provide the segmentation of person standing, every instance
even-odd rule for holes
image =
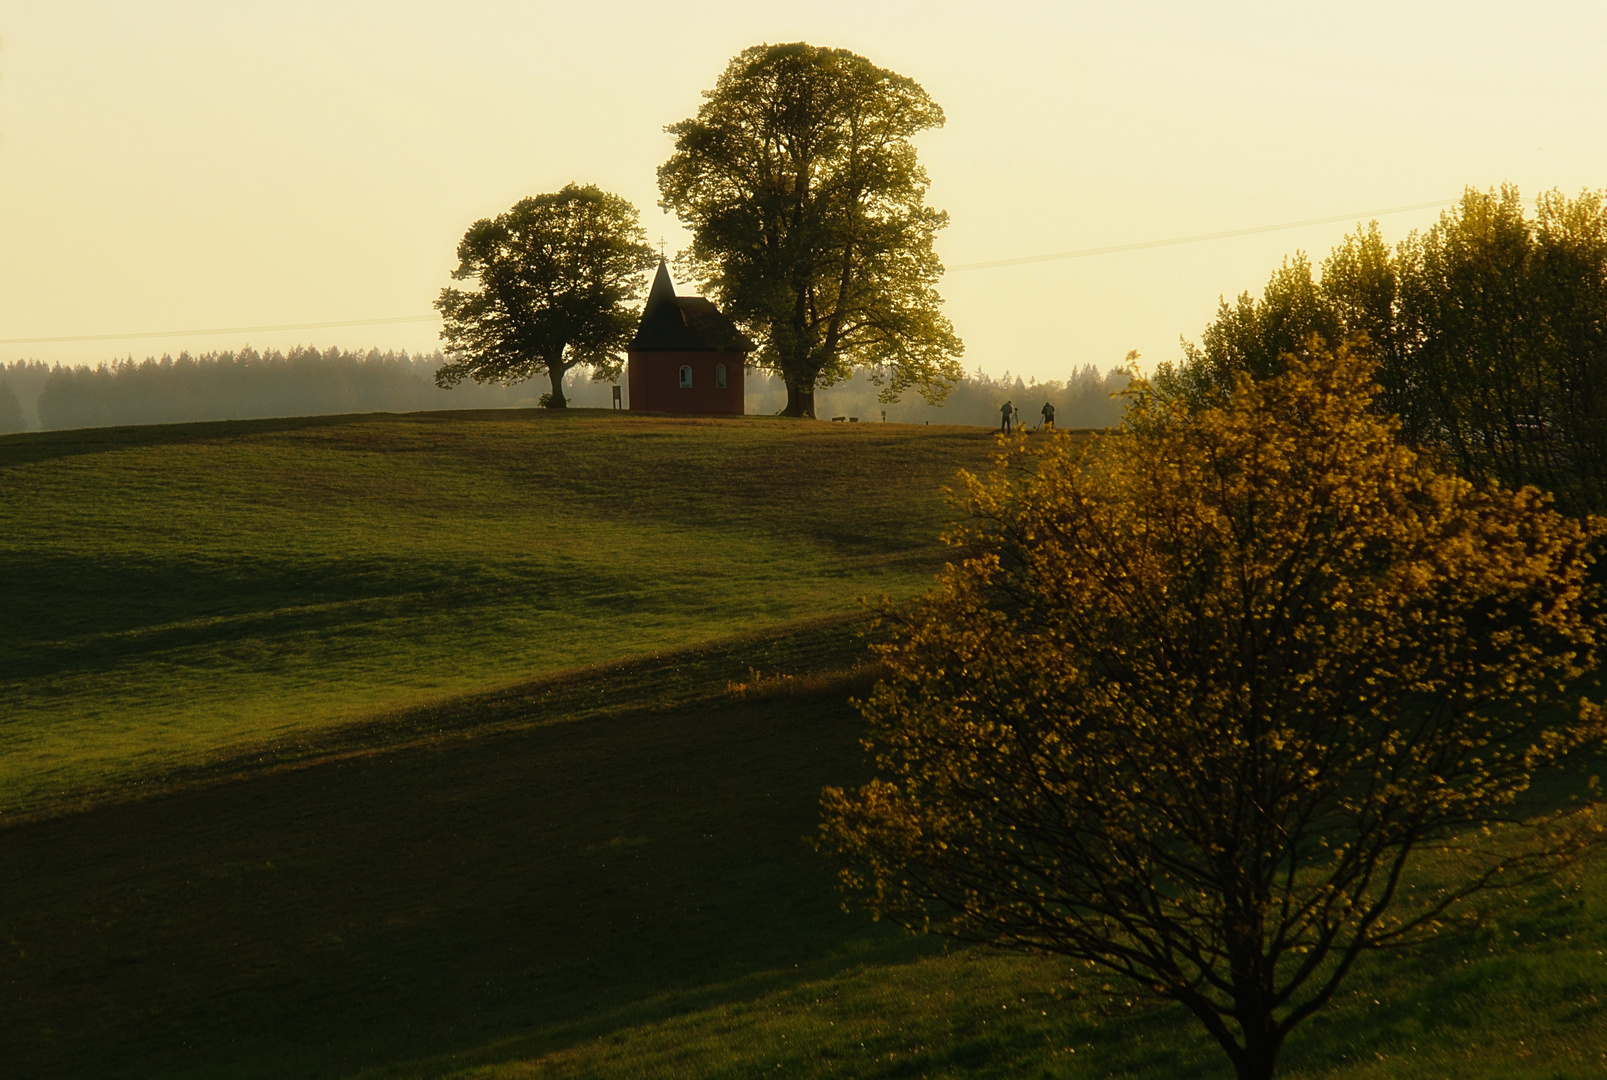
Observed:
[[[1012,430],[1012,419],[1014,411],[1013,402],[1007,401],[1001,407],[1001,422],[1000,431],[1009,434]]]
[[[1046,401],[1041,411],[1042,417],[1042,421],[1041,428],[1051,431],[1054,427],[1055,409],[1052,403]]]

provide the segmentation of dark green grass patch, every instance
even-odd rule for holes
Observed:
[[[993,444],[986,432],[905,426],[800,424],[764,419],[691,420],[576,411],[381,415],[54,432],[0,437],[0,815],[210,762],[490,686],[855,608],[858,596],[919,590],[942,560],[943,490],[959,468],[980,466]]]
[[[0,1056],[13,1076],[340,1075],[385,1062],[466,1053],[512,1038],[524,1046],[557,1046],[613,1027],[729,1000],[875,956],[908,954],[909,942],[838,911],[829,875],[808,843],[821,776],[857,773],[853,715],[842,701],[781,696],[603,715],[362,754],[0,830]]]

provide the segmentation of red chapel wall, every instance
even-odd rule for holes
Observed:
[[[745,411],[744,354],[739,352],[681,351],[654,351],[628,353],[627,382],[630,411],[676,413],[742,415]],[[680,371],[683,366],[691,368],[690,388],[681,386]],[[724,365],[726,386],[722,389],[717,386],[717,365]]]

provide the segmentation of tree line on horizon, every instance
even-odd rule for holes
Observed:
[[[36,360],[21,360],[8,364],[0,362],[0,434],[23,431],[38,426],[36,421],[30,422],[29,416],[45,381],[49,377],[50,366]]]
[[[1126,406],[1122,394],[1130,384],[1127,369],[1116,365],[1102,372],[1094,364],[1075,367],[1065,379],[1041,381],[1007,373],[995,378],[978,369],[954,382],[941,402],[934,403],[920,397],[889,403],[880,399],[884,388],[859,371],[814,394],[819,417],[855,416],[861,421],[878,421],[885,411],[887,422],[999,427],[1002,404],[1013,401],[1028,428],[1039,425],[1044,402],[1054,404],[1057,428],[1107,429],[1119,424]],[[749,413],[780,414],[786,409],[787,393],[785,382],[772,374],[750,381],[748,393]]]
[[[444,355],[297,347],[285,352],[247,349],[118,360],[92,367],[51,365],[35,360],[0,363],[0,434],[33,430],[371,412],[536,407],[531,386],[467,383],[446,391],[435,384],[435,374],[446,362]],[[996,379],[979,370],[958,381],[940,406],[919,399],[886,405],[877,400],[881,388],[859,373],[819,393],[823,416],[853,416],[865,422],[879,420],[884,408],[889,422],[997,426],[1000,403],[1011,398],[1035,424],[1044,399],[1056,405],[1059,427],[1106,428],[1120,422],[1127,375],[1120,367],[1102,373],[1091,364],[1077,368],[1064,380],[1039,381],[1006,374]],[[573,370],[564,381],[569,402],[579,407],[610,408],[613,386]],[[784,381],[762,372],[748,383],[750,413],[777,414],[787,401]]]
[[[439,351],[429,354],[373,350],[365,352],[305,347],[260,352],[248,346],[240,350],[118,360],[90,367],[23,361],[0,365],[0,432],[384,411],[395,412],[458,408],[500,408],[521,405],[529,391],[503,386],[475,386],[448,393],[435,386],[432,374],[446,361]]]

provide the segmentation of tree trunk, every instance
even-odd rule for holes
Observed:
[[[563,390],[563,379],[568,369],[549,364],[548,371],[552,389],[547,407],[554,409],[563,409],[567,407],[567,402]]]
[[[1270,1030],[1273,1026],[1272,1019],[1269,1015],[1264,1028],[1257,1030],[1243,1029],[1244,1046],[1241,1054],[1235,1061],[1238,1080],[1273,1080],[1276,1064],[1281,1048],[1281,1040]]]
[[[787,390],[787,404],[781,415],[789,417],[816,419],[813,387],[802,389],[789,380],[786,384]]]

